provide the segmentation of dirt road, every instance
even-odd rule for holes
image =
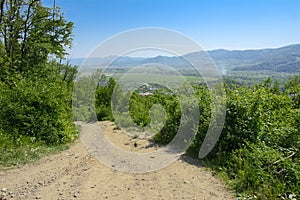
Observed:
[[[14,169],[0,171],[0,186],[2,199],[40,199],[59,200],[82,199],[86,200],[111,199],[139,199],[209,199],[216,200],[221,199],[234,199],[232,194],[226,188],[212,173],[202,168],[197,161],[185,156],[180,159],[169,166],[160,170],[146,173],[136,174],[117,171],[104,165],[89,154],[80,140],[66,151],[42,159],[37,162],[33,163]],[[115,126],[110,122],[101,122],[101,126],[107,137],[114,143],[127,151],[145,152],[155,150],[159,147],[144,148],[149,146],[149,141],[131,137],[119,130],[115,130]]]

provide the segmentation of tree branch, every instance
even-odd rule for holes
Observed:
[[[1,25],[4,13],[4,6],[5,0],[1,0],[0,3],[0,23]]]
[[[297,153],[295,152],[294,152],[288,156],[284,158],[284,160],[288,159],[292,157]],[[283,160],[281,159],[278,160],[273,163],[273,165],[277,164],[281,161]]]

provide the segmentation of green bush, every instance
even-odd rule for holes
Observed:
[[[194,87],[198,100],[200,117],[199,115],[199,124],[197,132],[194,139],[191,144],[187,150],[187,153],[193,157],[197,158],[199,153],[202,142],[205,137],[210,123],[211,115],[211,102],[209,91],[206,86],[200,85],[201,86],[196,86]]]
[[[25,162],[28,157],[44,152],[44,150],[53,147],[59,147],[61,143],[66,143],[74,140],[77,136],[71,108],[73,82],[77,69],[68,64],[61,64],[56,61],[64,59],[67,54],[67,49],[71,46],[73,23],[66,21],[60,9],[56,9],[56,19],[53,21],[53,14],[50,8],[44,6],[40,1],[33,1],[25,0],[23,1],[1,1],[2,5],[7,5],[1,8],[0,41],[0,151],[0,165],[4,164],[18,164],[18,160],[23,160]],[[7,24],[10,24],[10,34],[7,34]],[[12,161],[16,157],[16,162]]]
[[[260,84],[250,87],[237,87],[233,85],[226,89],[226,102],[227,106],[225,123],[219,140],[213,149],[203,161],[209,166],[221,174],[225,174],[229,180],[230,185],[238,193],[238,197],[242,199],[296,199],[300,197],[300,152],[300,113],[298,97],[300,83],[297,75],[286,84],[286,91],[280,91],[278,83],[272,83],[272,79],[268,79]],[[181,120],[190,118],[182,118],[181,113],[181,106],[175,95],[167,95],[161,91],[157,91],[153,96],[141,97],[137,93],[133,93],[130,98],[130,115],[134,122],[142,127],[149,125],[151,117],[149,111],[153,105],[159,104],[165,109],[167,117],[165,123],[160,131],[154,137],[154,141],[158,143],[167,144],[172,140],[177,133]],[[187,150],[188,154],[194,157],[198,156],[199,150],[205,137],[209,126],[211,117],[211,99],[209,89],[203,85],[199,85],[194,87],[198,101],[200,114],[199,119],[199,124],[196,136]],[[101,107],[100,105],[105,105],[106,100],[101,96],[103,103],[98,105],[97,113],[103,118],[105,114],[110,112],[107,106]],[[128,118],[121,116],[120,124],[125,126],[130,124]],[[188,97],[183,97],[184,101],[188,101]],[[104,89],[100,89],[104,93]],[[121,97],[117,100],[121,101]]]
[[[299,124],[299,109],[295,109],[292,99],[286,94],[274,89],[272,84],[267,85],[264,83],[250,88],[244,87],[227,90],[227,108],[225,124],[219,141],[212,152],[209,154],[208,161],[213,168],[218,171],[225,172],[231,180],[232,186],[241,196],[249,198],[268,199],[277,199],[281,198],[288,199],[290,195],[299,197],[300,168],[299,155],[299,143],[300,139]]]
[[[33,78],[24,78],[19,81],[15,81],[13,85],[9,85],[2,82],[0,84],[0,107],[1,111],[0,116],[0,122],[2,131],[12,135],[17,138],[20,135],[29,136],[45,142],[48,144],[63,143],[69,142],[75,139],[77,136],[73,119],[71,104],[71,91],[64,81],[58,78],[52,78],[48,75],[47,79],[42,78],[34,80]]]
[[[101,121],[104,120],[113,120],[112,108],[111,107],[111,102],[113,91],[116,85],[116,80],[115,82],[114,78],[111,78],[107,81],[105,76],[102,76],[100,81],[98,82],[103,83],[107,85],[103,86],[97,85],[95,97],[96,99],[95,105],[96,109],[97,119]]]
[[[279,150],[268,146],[262,142],[246,145],[245,147],[235,150],[229,157],[225,164],[227,168],[224,168],[231,179],[232,186],[238,193],[247,194],[253,197],[255,196],[259,199],[266,199],[287,198],[291,194],[299,195],[299,190],[298,192],[300,173],[299,163],[295,162],[293,158],[288,156],[288,151],[283,149]]]

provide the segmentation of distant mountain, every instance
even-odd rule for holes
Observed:
[[[209,54],[218,66],[223,66],[227,68],[231,69],[235,71],[243,71],[247,70],[250,71],[265,70],[269,70],[279,72],[287,72],[294,73],[300,71],[300,44],[294,44],[296,45],[291,45],[279,48],[273,49],[250,50],[246,50],[242,51],[236,50],[231,51],[227,50],[220,50],[208,51]]]
[[[115,67],[132,67],[144,64],[156,63],[176,68],[187,68],[191,66],[184,58],[197,59],[201,60],[207,58],[207,53],[220,69],[224,69],[235,71],[255,71],[266,70],[278,72],[294,73],[300,71],[300,43],[279,48],[270,49],[248,50],[229,50],[221,49],[204,52],[194,52],[178,57],[159,56],[151,58],[122,57],[121,57],[108,64],[112,57],[100,58],[91,58],[87,59],[84,65],[90,67],[100,67],[109,65]],[[71,59],[71,64],[78,65],[80,66],[83,62],[85,60],[80,58],[78,59]]]

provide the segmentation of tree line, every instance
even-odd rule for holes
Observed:
[[[56,144],[68,142],[74,140],[77,136],[73,120],[73,116],[71,108],[73,82],[77,69],[68,64],[64,64],[60,62],[67,54],[66,48],[71,47],[72,37],[73,23],[66,20],[63,15],[59,7],[54,6],[53,8],[44,6],[42,0],[0,0],[0,111],[0,130],[2,135],[9,135],[16,144],[21,137],[28,137],[35,141],[36,140],[41,141],[47,144]]]

